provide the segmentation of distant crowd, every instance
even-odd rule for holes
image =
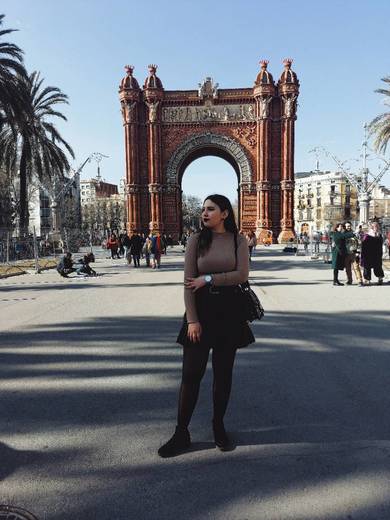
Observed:
[[[390,258],[390,233],[386,238],[382,235],[378,221],[373,221],[365,230],[361,224],[356,230],[353,230],[351,222],[347,221],[336,225],[331,235],[332,243],[332,253],[333,285],[341,286],[344,285],[338,278],[338,273],[345,269],[347,277],[347,285],[353,285],[353,273],[358,284],[362,287],[371,284],[372,270],[378,281],[379,286],[383,284],[384,273],[382,264],[384,244],[386,245]]]

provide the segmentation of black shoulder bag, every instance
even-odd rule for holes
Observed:
[[[251,322],[255,320],[261,320],[264,316],[265,311],[259,299],[255,293],[250,286],[249,281],[247,281],[242,284],[238,284],[239,292],[238,291],[240,314],[242,314],[243,321],[247,321]],[[236,269],[237,267],[237,235],[234,234],[235,247]]]

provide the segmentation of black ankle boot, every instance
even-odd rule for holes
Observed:
[[[345,285],[338,280],[334,280],[333,283],[334,286],[342,286]]]
[[[169,441],[159,448],[158,453],[160,457],[166,458],[175,456],[180,454],[187,450],[191,446],[191,441],[190,434],[187,428],[183,427],[177,426],[174,434]]]
[[[228,451],[231,449],[232,445],[231,441],[227,434],[222,421],[218,422],[213,420],[213,430],[215,443],[217,448],[218,448],[222,451]]]

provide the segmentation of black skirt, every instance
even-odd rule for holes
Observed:
[[[239,290],[236,286],[220,287],[204,286],[195,293],[197,313],[202,328],[201,341],[194,343],[187,337],[188,326],[186,315],[184,315],[182,327],[177,338],[177,342],[184,347],[197,348],[232,349],[243,348],[256,341],[247,322],[241,320],[237,307],[238,298],[237,294]]]

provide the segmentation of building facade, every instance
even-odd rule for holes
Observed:
[[[339,222],[350,220],[355,227],[360,223],[357,188],[351,184],[342,173],[334,171],[311,171],[309,172],[296,172],[295,177],[294,212],[295,231],[298,235],[304,232],[323,231],[327,230],[329,226],[333,227]],[[390,190],[382,186],[377,186],[373,189],[369,213],[371,219],[377,218],[381,219],[390,217]]]
[[[108,183],[97,178],[93,178],[88,180],[81,180],[80,184],[81,204],[83,205],[92,203],[98,198],[111,197],[109,196],[118,194],[118,186],[114,184]]]
[[[285,60],[282,74],[276,86],[267,68],[268,61],[263,61],[253,87],[233,89],[219,89],[210,77],[199,85],[197,90],[179,91],[166,91],[156,74],[157,66],[151,64],[142,91],[133,75],[133,67],[127,66],[127,74],[120,84],[119,92],[125,137],[127,214],[129,231],[134,229],[164,231],[177,239],[182,232],[182,178],[187,166],[200,157],[210,155],[221,157],[228,161],[236,171],[239,190],[239,223],[242,230],[255,230],[259,237],[271,229],[274,236],[286,241],[294,235],[293,210],[294,170],[294,132],[299,84],[296,74],[291,69],[292,60]]]

